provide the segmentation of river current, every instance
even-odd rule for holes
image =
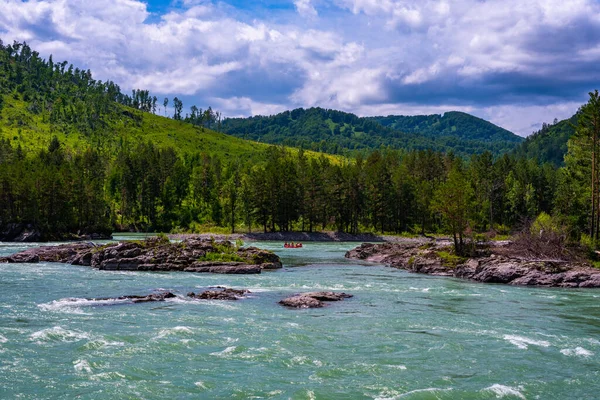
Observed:
[[[357,243],[306,243],[303,249],[284,249],[281,242],[262,242],[255,245],[276,251],[282,259],[285,268],[256,275],[222,275],[186,273],[110,272],[56,263],[24,264],[0,264],[0,399],[11,399],[487,399],[600,399],[600,291],[532,288],[474,283],[450,278],[432,277],[344,259],[344,253]],[[343,291],[355,296],[320,309],[302,310],[286,309],[276,302],[297,292],[317,290]],[[249,298],[233,302],[190,300],[184,294],[218,285],[252,290]],[[144,294],[167,289],[179,297],[156,303],[133,304],[116,301],[88,301],[84,298]],[[9,255],[33,245],[0,243],[0,255]]]

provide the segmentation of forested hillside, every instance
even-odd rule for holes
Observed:
[[[353,114],[319,108],[290,110],[273,116],[259,116],[248,118],[224,119],[221,129],[226,133],[239,137],[268,143],[281,144],[337,154],[354,154],[361,151],[378,149],[385,147],[393,149],[416,150],[426,149],[445,152],[451,151],[460,156],[464,157],[489,151],[496,156],[514,149],[522,138],[479,118],[464,113],[450,112],[443,116],[437,115],[408,117],[398,116],[360,118]]]
[[[418,134],[429,138],[450,148],[460,146],[460,142],[467,142],[466,148],[472,147],[474,151],[489,150],[496,154],[504,153],[515,147],[515,144],[522,142],[523,138],[480,118],[461,112],[447,112],[442,115],[437,114],[429,115],[374,117],[370,118],[384,126],[403,132]]]
[[[527,137],[523,143],[515,149],[515,153],[521,157],[538,159],[541,163],[548,162],[558,167],[564,165],[564,157],[568,151],[567,143],[574,133],[578,118],[577,113],[570,118],[559,122],[555,121],[552,125],[544,123],[541,130]]]

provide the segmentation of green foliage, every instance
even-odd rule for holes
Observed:
[[[409,117],[399,116],[360,118],[353,114],[317,108],[289,110],[273,116],[259,116],[248,118],[224,119],[222,126],[223,131],[234,136],[274,144],[280,144],[336,154],[355,154],[382,148],[413,150],[429,149],[437,151],[452,152],[462,157],[487,151],[497,155],[510,151],[523,139],[488,122],[464,113],[450,111],[443,116],[437,115]]]
[[[600,169],[599,165],[600,151],[600,97],[597,91],[590,93],[590,99],[587,104],[581,107],[577,115],[577,125],[568,142],[568,151],[565,157],[565,166],[559,175],[555,204],[555,212],[563,218],[567,223],[571,237],[576,241],[582,232],[589,232],[590,237],[595,240],[599,238],[600,222],[600,195],[598,191],[600,184]]]
[[[439,251],[435,253],[441,260],[443,265],[446,267],[451,268],[455,268],[459,265],[463,263],[467,260],[467,258],[459,256],[455,254],[448,251]]]
[[[460,164],[456,163],[451,170],[446,181],[439,185],[435,193],[432,205],[432,209],[436,212],[440,213],[449,231],[452,235],[454,240],[454,249],[456,253],[460,255],[464,254],[465,250],[464,236],[469,224],[469,214],[472,209],[473,191],[463,171],[461,171]]]
[[[248,262],[248,260],[240,256],[236,253],[239,248],[238,244],[234,245],[227,241],[221,242],[213,242],[213,250],[206,253],[205,256],[199,258],[198,261],[208,261],[231,262]]]
[[[234,253],[228,253],[208,252],[205,256],[198,258],[198,261],[203,261],[224,262],[247,262],[247,260],[241,257]]]
[[[588,235],[584,233],[582,233],[580,239],[580,245],[587,250],[590,254],[594,252],[595,251],[597,247],[597,243],[595,243],[593,239]]]
[[[562,234],[562,228],[558,220],[552,217],[548,214],[542,211],[535,220],[530,227],[530,231],[532,235],[542,236],[549,233],[556,234]]]

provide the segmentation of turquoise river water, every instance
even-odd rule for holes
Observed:
[[[26,264],[0,264],[0,399],[433,399],[600,399],[600,290],[545,289],[481,284],[447,278],[425,276],[344,259],[344,252],[357,244],[349,243],[307,243],[303,249],[283,249],[282,243],[262,242],[256,245],[276,251],[284,262],[284,269],[246,276],[181,273],[111,272],[54,263]],[[278,300],[295,293],[315,290],[346,291],[355,297],[320,309],[294,310],[277,305]],[[218,285],[252,290],[251,297],[235,302],[186,300],[185,293]],[[164,289],[176,293],[178,298],[158,303],[131,304],[116,301],[90,302],[84,298],[144,294]],[[33,245],[0,243],[0,255],[7,255]]]

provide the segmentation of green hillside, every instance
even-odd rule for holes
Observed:
[[[574,127],[577,123],[578,115],[576,114],[570,118],[553,124],[544,124],[541,130],[528,137],[520,146],[515,149],[515,154],[520,157],[536,159],[543,163],[547,162],[559,167],[564,164],[564,157],[567,152],[567,142],[574,132]]]
[[[202,127],[118,105],[114,113],[106,117],[107,125],[99,131],[89,133],[70,123],[55,124],[50,121],[47,113],[35,113],[31,111],[31,103],[22,100],[22,95],[4,96],[4,104],[0,114],[0,138],[8,139],[15,145],[20,144],[24,150],[38,150],[47,147],[54,135],[67,147],[76,150],[81,150],[90,146],[107,151],[112,154],[121,143],[127,142],[131,145],[149,141],[162,148],[171,147],[188,154],[201,152],[223,156],[235,155],[245,157],[253,157],[265,151],[266,145],[237,138]]]
[[[404,132],[419,134],[433,139],[438,141],[443,140],[452,140],[457,138],[463,141],[488,143],[495,145],[501,151],[514,147],[515,143],[520,143],[523,139],[509,131],[480,118],[461,112],[451,111],[453,112],[447,112],[442,115],[436,114],[430,115],[373,117],[371,118],[384,126]]]
[[[200,153],[223,157],[234,156],[238,159],[263,159],[268,145],[236,138],[208,128],[218,126],[215,113],[210,108],[203,112],[192,106],[192,115],[181,116],[183,110],[175,111],[174,120],[155,114],[157,98],[142,90],[133,91],[131,96],[123,94],[119,86],[110,81],[105,82],[94,80],[90,71],[81,70],[66,62],[54,63],[52,57],[45,61],[26,44],[3,45],[0,40],[0,139],[7,139],[15,147],[19,145],[26,151],[36,151],[47,148],[54,135],[65,148],[79,151],[91,147],[111,157],[124,145],[133,148],[140,143],[150,142],[159,148],[171,147],[182,155]],[[307,157],[321,156],[308,152]],[[338,159],[327,157],[334,162]]]
[[[464,157],[489,151],[497,155],[513,150],[523,139],[486,121],[464,113],[450,112],[443,116],[437,115],[408,117],[398,116],[360,118],[353,114],[319,108],[290,110],[273,116],[261,116],[227,119],[223,122],[222,129],[226,133],[242,138],[264,142],[299,147],[336,154],[346,154],[358,151],[378,149],[382,147],[410,150],[421,150],[428,149],[445,152],[452,151],[456,154]]]

